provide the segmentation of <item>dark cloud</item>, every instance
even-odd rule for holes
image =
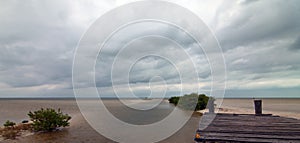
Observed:
[[[290,1],[280,1],[276,0],[271,2],[269,1],[262,1],[248,5],[239,5],[235,3],[229,4],[224,5],[223,10],[218,12],[216,16],[217,21],[215,23],[219,23],[221,28],[217,31],[217,36],[220,41],[222,48],[226,50],[239,47],[237,46],[247,46],[260,41],[276,40],[287,39],[292,38],[298,34],[300,30],[300,20],[296,20],[300,18],[300,2],[296,0],[297,1],[288,0]],[[228,19],[225,21],[222,19]],[[271,8],[272,10],[268,9]]]
[[[68,83],[67,86],[61,87],[59,88],[68,88],[71,84],[71,72],[73,52],[80,37],[80,29],[74,25],[69,25],[68,21],[70,16],[69,9],[64,1],[59,5],[54,1],[35,2],[35,1],[20,2],[10,1],[2,1],[1,5],[6,8],[1,8],[0,18],[1,16],[0,29],[1,32],[0,37],[0,61],[1,81],[13,88],[31,87],[47,85]]]
[[[0,1],[0,10],[0,93],[6,96],[13,96],[15,92],[26,96],[73,96],[72,87],[72,66],[74,50],[82,34],[88,27],[100,14],[97,10],[92,18],[92,11],[99,8],[101,1],[97,8],[93,2],[55,1]],[[241,1],[226,1],[218,7],[210,26],[220,42],[226,62],[229,87],[230,91],[236,88],[251,88],[257,82],[271,82],[258,88],[275,87],[296,87],[300,85],[295,79],[299,79],[300,63],[300,36],[300,0],[266,0],[262,1],[252,0],[245,0]],[[117,86],[123,86],[128,83],[133,87],[145,87],[153,77],[160,77],[169,85],[174,87],[166,93],[170,95],[179,94],[177,84],[180,84],[180,75],[176,68],[180,69],[186,73],[191,73],[195,70],[189,66],[189,60],[193,60],[199,76],[194,78],[191,74],[183,78],[192,79],[198,78],[205,88],[209,89],[211,77],[210,64],[202,50],[190,36],[174,26],[163,23],[148,22],[130,27],[120,32],[108,42],[108,46],[100,51],[95,68],[95,73],[85,73],[96,75],[96,87],[110,90],[102,93],[110,93],[112,84],[111,73],[113,63],[121,48],[131,40],[149,34],[155,34],[163,36],[175,41],[183,47],[183,49],[177,48],[165,40],[158,40],[154,38],[137,40],[133,46],[129,45],[128,49],[117,57],[125,63],[130,62],[130,57],[143,52],[162,53],[175,58],[174,63],[177,68],[165,59],[153,56],[142,58],[133,65],[128,80],[121,76],[127,67],[121,64],[116,67],[117,71],[114,76]],[[149,94],[149,89],[138,89],[133,92],[140,94]],[[278,81],[291,81],[288,86],[273,82]],[[92,87],[92,83],[80,83],[82,88]],[[243,90],[231,94],[241,94],[248,91]],[[160,85],[161,81],[152,81],[155,85]],[[267,90],[260,93],[270,94]],[[183,57],[186,52],[190,56]]]

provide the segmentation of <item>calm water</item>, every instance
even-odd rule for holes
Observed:
[[[27,115],[29,111],[33,111],[42,108],[52,108],[56,109],[60,108],[62,111],[71,115],[75,115],[80,113],[79,108],[78,108],[75,100],[67,100],[62,100],[0,100],[0,124],[2,124],[8,119],[16,122],[20,122],[23,120],[28,120]],[[116,117],[126,122],[133,124],[149,124],[161,120],[171,113],[174,108],[174,106],[164,101],[162,102],[156,107],[150,110],[136,110],[128,107],[123,104],[117,100],[102,100],[108,110]],[[145,105],[146,106],[151,102],[155,102],[155,100],[143,101],[140,102],[136,100],[129,100],[134,104],[141,106]],[[89,107],[91,111],[99,109],[94,109],[94,104],[99,102],[96,100],[84,100]]]
[[[53,108],[57,109],[59,108],[65,113],[72,115],[71,126],[63,130],[62,131],[44,134],[37,134],[30,136],[24,137],[18,140],[12,142],[70,142],[113,142],[98,133],[88,124],[80,113],[75,100],[0,100],[0,123],[3,124],[7,119],[14,121],[18,123],[25,119],[29,120],[27,116],[28,111],[33,111],[42,108]],[[148,124],[154,123],[163,119],[170,114],[170,113],[174,108],[174,106],[165,101],[160,104],[155,108],[145,111],[136,110],[127,107],[122,104],[116,100],[104,100],[106,107],[115,117],[128,123],[139,125]],[[194,135],[199,123],[200,116],[193,116],[187,123],[187,124],[172,136],[162,141],[163,142],[193,142]],[[86,106],[90,106],[91,111],[96,110],[91,103],[97,102],[93,100],[87,100],[84,102],[87,102]],[[141,105],[148,105],[144,101]],[[11,142],[7,140],[3,142]],[[150,99],[149,102],[153,102]]]
[[[75,100],[12,100],[2,99],[0,102],[0,124],[3,124],[7,120],[11,120],[18,123],[25,119],[28,120],[27,113],[41,108],[60,108],[65,113],[70,114],[73,118],[71,121],[71,126],[64,130],[57,132],[46,134],[36,134],[32,136],[28,136],[12,142],[84,142],[113,142],[93,130],[85,120],[80,113]],[[174,107],[166,102],[162,102],[160,105],[153,109],[145,111],[134,110],[123,105],[116,100],[104,100],[105,105],[114,116],[126,122],[139,125],[154,123],[162,119],[170,114]],[[263,110],[278,112],[286,112],[300,114],[300,99],[263,99]],[[200,117],[192,117],[185,126],[172,136],[162,141],[163,142],[181,142],[193,142],[193,139],[195,131],[198,127]],[[253,109],[253,99],[224,99],[221,107],[231,107],[245,109]],[[216,100],[219,105],[221,100]],[[11,141],[3,141],[7,143]],[[89,102],[96,102],[94,101],[86,101]],[[147,105],[143,103],[142,105]]]
[[[36,110],[42,108],[61,108],[65,112],[72,115],[78,114],[79,110],[75,100],[14,100],[0,99],[0,125],[4,123],[8,119],[16,122],[20,122],[25,119],[28,119],[26,114],[30,111]],[[144,111],[132,110],[132,109],[122,105],[121,103],[116,100],[104,100],[104,103],[112,114],[115,116],[125,121],[130,123],[141,124],[147,124],[152,123],[158,121],[162,119],[166,116],[173,110],[173,106],[166,102],[162,102],[159,106],[151,110]],[[279,112],[283,112],[300,113],[300,99],[263,99],[263,110],[270,111]],[[250,109],[254,109],[253,99],[223,99],[223,101],[217,99],[216,103],[221,105],[221,107],[229,107]],[[130,118],[133,114],[136,118]]]

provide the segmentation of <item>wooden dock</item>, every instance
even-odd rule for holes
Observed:
[[[253,114],[204,114],[200,122],[200,126],[198,131],[197,131],[195,140],[199,142],[269,142],[277,142],[300,143],[300,120],[295,119],[277,116],[263,114],[258,116]]]

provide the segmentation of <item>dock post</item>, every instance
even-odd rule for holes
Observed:
[[[208,101],[208,105],[209,113],[210,113],[214,114],[215,112],[214,103],[215,99],[212,97],[210,97]]]
[[[254,100],[255,110],[255,115],[261,115],[262,113],[262,100]]]

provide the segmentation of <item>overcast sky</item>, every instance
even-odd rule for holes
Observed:
[[[225,97],[300,97],[300,0],[238,0],[234,1],[204,0],[178,0],[173,2],[190,10],[202,19],[216,36],[223,51],[227,72],[227,81]],[[77,44],[84,33],[95,20],[108,11],[132,1],[96,0],[92,1],[55,0],[31,1],[1,0],[0,6],[0,97],[73,97],[72,80],[72,70],[73,58]],[[187,79],[199,78],[200,91],[192,91],[183,88],[184,92],[207,92],[210,87],[211,75],[209,63],[203,54],[193,48],[193,41],[182,33],[176,32],[169,26],[152,23],[145,23],[121,31],[112,41],[112,45],[109,50],[104,50],[99,56],[96,65],[96,84],[102,96],[110,97],[113,92],[110,87],[112,83],[110,68],[112,60],[116,51],[112,50],[124,46],[124,42],[116,40],[118,36],[130,37],[128,31],[143,32],[155,31],[168,35],[185,44],[184,48],[196,64],[198,75],[187,77]],[[148,96],[151,92],[167,87],[167,96],[178,94],[180,87],[180,75],[176,68],[181,69],[186,72],[194,71],[185,58],[170,62],[159,56],[148,56],[141,59],[134,64],[129,74],[130,79],[125,79],[117,73],[113,77],[117,84],[116,88],[123,88],[129,83],[134,93],[140,96]],[[181,52],[169,43],[155,38],[136,42],[137,46],[130,46],[146,49],[153,49],[160,53],[168,53],[179,56]],[[119,56],[125,62],[129,53]],[[122,67],[118,66],[116,72],[122,73]],[[88,88],[89,84],[81,88]],[[152,47],[159,47],[158,50]]]

